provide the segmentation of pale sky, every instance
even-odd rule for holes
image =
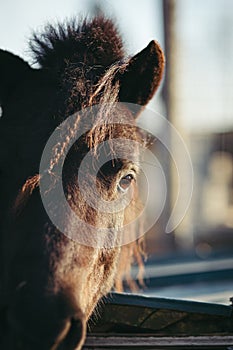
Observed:
[[[233,58],[233,0],[177,0],[178,7],[177,10],[178,14],[177,27],[179,50],[179,57],[177,60],[177,67],[179,79],[180,79],[178,92],[179,96],[177,102],[180,106],[180,117],[183,123],[189,130],[201,132],[233,130],[233,70],[232,66]]]
[[[38,29],[43,28],[43,25],[49,21],[53,22],[77,15],[85,16],[90,14],[90,7],[93,2],[92,0],[81,1],[73,0],[42,0],[38,1],[24,0],[17,1],[13,0],[4,1],[0,0],[0,47],[14,52],[26,58],[28,57],[27,46],[27,40],[30,36],[32,31]],[[130,54],[135,53],[145,47],[150,40],[156,39],[162,42],[163,38],[161,27],[160,0],[146,0],[142,1],[128,0],[120,0],[116,1],[108,0],[101,0],[100,2],[106,13],[116,18],[125,40],[126,46]]]

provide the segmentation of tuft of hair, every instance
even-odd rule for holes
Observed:
[[[124,55],[122,40],[117,28],[113,22],[113,21],[102,16],[98,16],[90,20],[85,19],[80,23],[75,19],[70,20],[63,23],[57,23],[55,26],[50,24],[46,25],[43,32],[38,34],[34,33],[32,38],[29,43],[30,48],[33,54],[34,60],[43,68],[61,70],[66,66],[73,63],[78,63],[91,66],[98,65],[105,67],[109,66],[116,61],[122,59]]]

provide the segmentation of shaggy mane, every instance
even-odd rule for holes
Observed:
[[[33,54],[35,60],[42,68],[51,68],[62,69],[64,66],[73,62],[78,62],[89,65],[101,65],[105,67],[108,66],[124,57],[124,53],[122,41],[117,28],[112,21],[103,17],[96,17],[89,22],[86,18],[79,25],[75,19],[54,25],[47,24],[43,33],[39,34],[34,33],[31,41],[30,42],[30,48]]]

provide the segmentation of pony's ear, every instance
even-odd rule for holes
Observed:
[[[119,100],[122,102],[127,102],[137,104],[142,106],[146,105],[153,96],[159,85],[163,75],[165,60],[163,52],[159,44],[155,41],[151,41],[147,47],[137,54],[131,58],[128,64],[126,69],[120,78],[120,85]]]
[[[4,107],[5,102],[14,87],[18,85],[18,84],[24,77],[32,68],[24,60],[17,56],[9,52],[4,50],[0,50],[0,104]]]

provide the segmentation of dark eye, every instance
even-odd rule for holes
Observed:
[[[128,174],[119,181],[118,188],[121,192],[126,192],[130,186],[132,182],[134,179],[133,175],[132,174]]]

